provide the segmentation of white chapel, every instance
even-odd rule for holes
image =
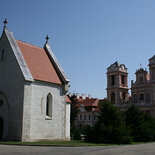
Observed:
[[[68,86],[69,80],[66,75],[52,51],[48,43],[48,35],[46,38],[46,42],[43,48],[38,47],[28,43],[15,39],[12,32],[7,29],[7,22],[5,19],[3,31],[0,40],[0,140],[8,140],[27,141],[50,140],[70,140],[70,102],[66,95],[68,91]]]

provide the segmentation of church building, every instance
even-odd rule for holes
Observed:
[[[48,35],[46,38],[46,42],[43,48],[38,47],[28,43],[15,39],[12,32],[7,29],[7,22],[5,19],[3,31],[0,40],[0,140],[32,141],[45,140],[70,140],[70,101],[66,95],[68,91],[68,86],[69,80],[52,51],[49,45],[48,40]]]
[[[140,110],[148,113],[155,117],[155,54],[153,57],[149,59],[149,72],[145,69],[141,68],[137,70],[136,69],[135,76],[136,74],[136,79],[135,81],[131,80],[131,95],[129,95],[128,90],[129,90],[127,82],[128,82],[128,74],[127,69],[124,64],[121,64],[116,61],[114,64],[110,65],[111,66],[107,68],[107,99],[112,102],[117,106],[120,107],[121,111],[125,111],[127,108],[133,104],[139,108]]]

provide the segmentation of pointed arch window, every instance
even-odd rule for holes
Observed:
[[[46,98],[46,116],[50,117],[51,119],[52,117],[52,103],[53,101],[51,93],[49,93]]]

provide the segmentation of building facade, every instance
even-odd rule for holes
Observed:
[[[131,95],[129,95],[128,91],[129,89],[127,84],[128,78],[127,68],[123,65],[117,62],[116,62],[110,66],[107,70],[107,81],[108,79],[107,86],[107,99],[112,102],[117,106],[121,108],[122,111],[124,111],[130,106],[133,104],[139,108],[140,110],[148,113],[155,117],[155,56],[153,56],[153,57],[149,59],[149,73],[145,68],[145,70],[142,68],[138,69],[135,73],[136,77],[136,81],[131,80]]]

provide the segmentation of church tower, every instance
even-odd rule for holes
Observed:
[[[114,64],[110,65],[109,69],[108,67],[107,70],[107,99],[113,103],[117,105],[120,105],[129,101],[128,86],[128,74],[127,69],[124,64],[121,64],[116,61]]]

